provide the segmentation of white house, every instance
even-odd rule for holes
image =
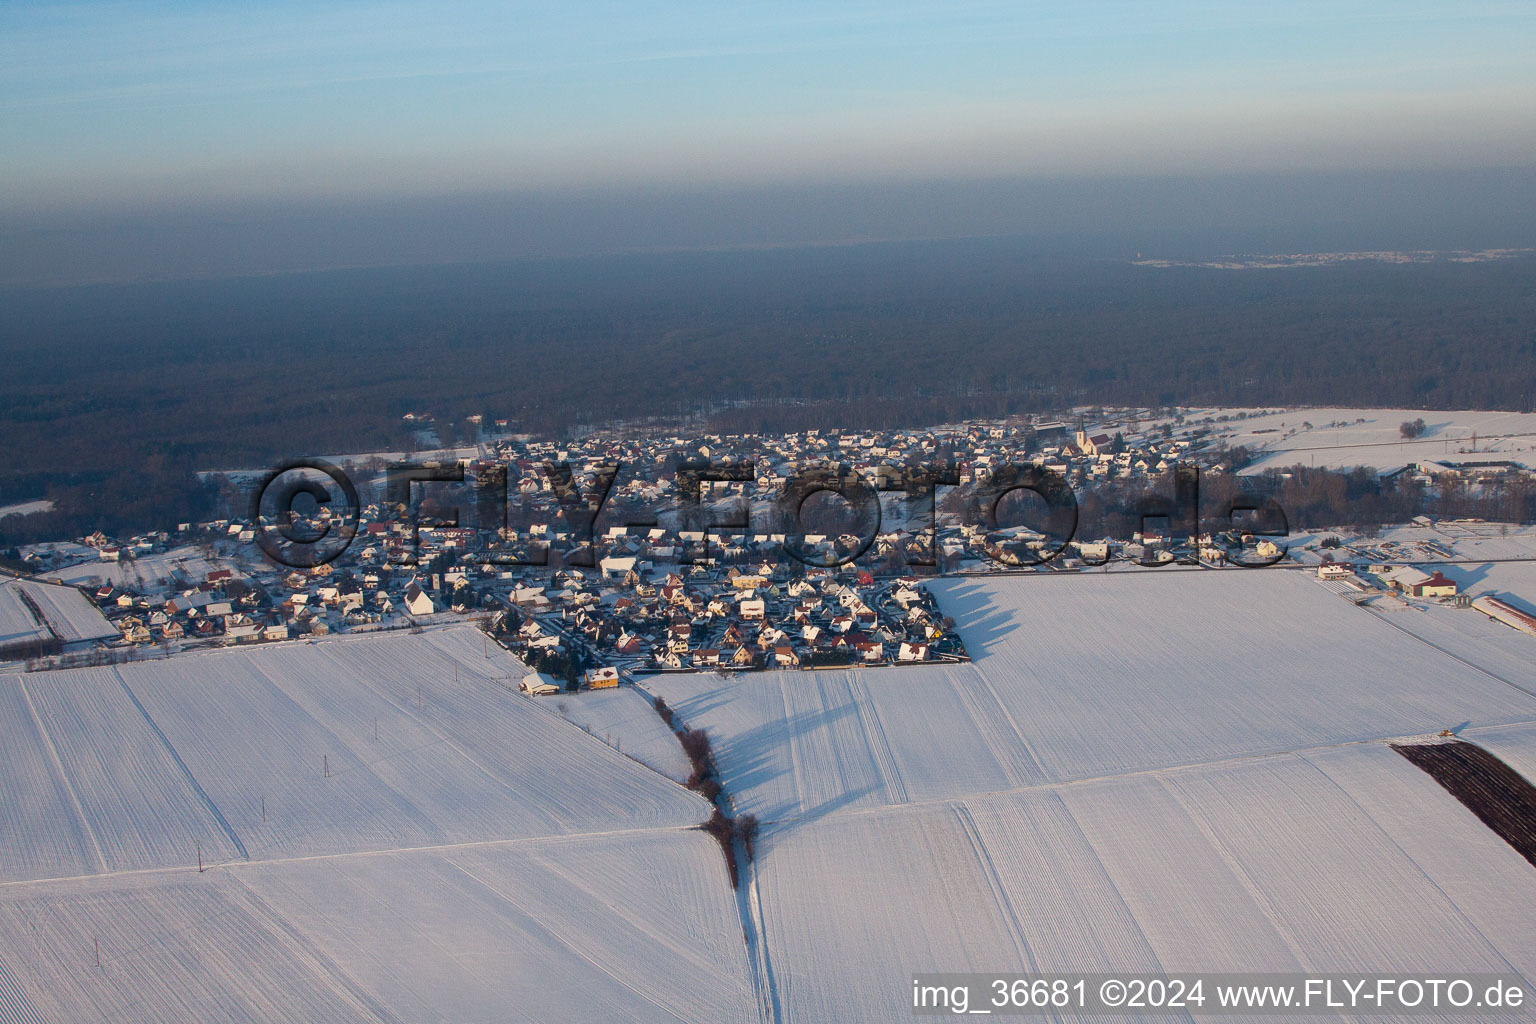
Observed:
[[[404,594],[403,608],[411,615],[423,616],[433,614],[437,609],[431,597],[423,591],[414,579],[408,586]]]
[[[522,691],[532,696],[554,695],[560,692],[561,688],[547,676],[537,673],[531,673],[521,680],[519,687]]]
[[[599,561],[599,567],[604,578],[611,580],[623,580],[627,574],[635,570],[637,560],[636,556],[606,556]]]
[[[1091,562],[1102,562],[1108,560],[1110,553],[1109,541],[1098,541],[1094,542],[1080,541],[1075,544],[1081,557],[1085,560]]]
[[[543,587],[523,585],[518,585],[513,590],[510,596],[513,603],[518,605],[539,607],[549,605],[549,600]]]
[[[240,640],[259,636],[263,632],[262,627],[245,615],[241,614],[231,614],[225,616],[225,637],[228,642],[234,642]]]

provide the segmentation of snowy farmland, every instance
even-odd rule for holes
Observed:
[[[1387,470],[1421,461],[1507,460],[1536,468],[1536,414],[1489,411],[1443,411],[1396,409],[1298,408],[1214,424],[1215,428],[1231,446],[1244,446],[1261,454],[1242,471],[1246,474],[1298,465],[1338,469],[1365,465]],[[1400,435],[1401,424],[1423,419],[1426,433],[1409,444]],[[1185,418],[1196,421],[1207,416],[1233,415],[1237,410],[1188,410]]]
[[[0,886],[0,1022],[95,1021],[367,1022],[644,1021],[750,1022],[759,1020],[736,908],[717,846],[701,833],[671,829],[574,838],[506,842],[332,858],[243,863],[203,874],[187,870]]]
[[[194,864],[198,842],[208,862],[333,854],[610,830],[697,824],[708,812],[704,801],[514,692],[523,667],[499,648],[488,659],[477,631],[455,629],[421,634],[268,646],[122,665],[0,677],[6,732],[6,805],[33,808],[0,837],[0,876],[13,879]],[[76,836],[70,845],[34,841],[36,836]]]
[[[1440,787],[1385,745],[1372,743],[946,801],[835,814],[818,820],[777,826],[767,834],[756,880],[763,907],[763,931],[785,1020],[909,1020],[909,993],[897,981],[911,971],[981,972],[1405,971],[1461,970],[1536,976],[1536,871]]]
[[[541,707],[553,707],[556,712],[616,749],[677,782],[685,782],[691,773],[691,766],[674,734],[662,721],[649,701],[637,690],[627,687],[585,692],[580,697],[560,697],[539,700]]]
[[[187,545],[166,551],[147,554],[126,562],[100,560],[93,549],[86,549],[87,558],[78,564],[47,573],[47,578],[83,586],[99,586],[105,583],[142,590],[147,586],[180,581],[182,586],[199,582],[217,569],[230,567],[208,559],[200,546]]]
[[[0,1022],[91,1020],[407,1021],[604,1020],[756,1021],[761,1018],[740,913],[717,844],[694,827],[709,814],[702,798],[514,690],[524,668],[469,629],[225,651],[155,662],[0,677],[0,998]],[[623,723],[645,701],[628,693],[592,714]]]
[[[904,1020],[911,1014],[898,979],[908,972],[1434,970],[1451,963],[1536,978],[1536,871],[1483,823],[1385,741],[1476,723],[1463,735],[1536,772],[1536,699],[1330,594],[1300,572],[1202,572],[949,580],[935,585],[942,607],[956,617],[973,664],[738,677],[668,676],[650,682],[689,724],[709,728],[736,806],[768,821],[748,883],[782,1020]],[[1536,672],[1503,654],[1502,666],[1536,687]]]
[[[66,645],[119,637],[119,632],[80,591],[72,587],[40,583],[32,580],[6,579],[0,586],[0,650],[6,651],[0,659],[21,657],[27,643],[44,643],[56,640]]]
[[[232,649],[115,666],[0,677],[0,1024],[52,1021],[907,1021],[910,972],[1467,971],[1536,977],[1536,869],[1388,742],[1455,729],[1530,777],[1536,766],[1535,664],[1515,643],[1534,639],[1501,626],[1481,662],[1466,656],[1480,636],[1448,624],[1463,608],[1378,612],[1342,601],[1300,571],[1171,571],[952,579],[933,585],[975,660],[965,665],[647,678],[687,725],[707,728],[734,809],[763,818],[757,856],[734,893],[718,846],[697,828],[709,805],[677,783],[687,764],[642,694],[630,689],[535,699],[514,692],[525,668],[466,628]],[[1455,634],[1457,646],[1437,649],[1429,627]]]
[[[0,647],[24,642],[49,640],[51,634],[21,598],[20,587],[9,585],[0,585]]]
[[[74,587],[56,585],[28,580],[12,580],[5,583],[1,590],[14,594],[25,593],[34,602],[49,628],[48,632],[67,644],[85,641],[119,637],[119,632],[84,594]]]
[[[1469,721],[1485,724],[1536,719],[1536,699],[1411,637],[1374,614],[1339,600],[1297,571],[1157,571],[1061,576],[1036,575],[940,581],[933,586],[943,608],[956,619],[972,664],[837,672],[782,672],[740,677],[668,676],[652,684],[687,722],[714,732],[730,791],[741,809],[771,820],[860,807],[944,798],[1378,738],[1433,732]]]
[[[1509,725],[1474,728],[1461,733],[1461,737],[1486,749],[1498,757],[1528,780],[1536,780],[1536,723],[1527,722]]]
[[[54,502],[46,499],[39,499],[0,506],[0,519],[13,515],[22,516],[49,511],[54,508]]]

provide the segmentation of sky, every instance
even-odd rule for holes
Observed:
[[[865,187],[918,200],[910,226],[893,217],[837,228],[850,236],[973,231],[976,214],[945,220],[944,203],[921,200],[979,182],[1069,183],[1319,175],[1385,181],[1397,177],[1536,168],[1536,5],[1526,1],[1266,2],[913,2],[401,3],[360,0],[295,3],[6,2],[0,20],[0,282],[47,276],[89,237],[132,253],[132,237],[179,223],[303,220],[345,209],[351,226],[331,251],[287,238],[298,251],[269,264],[340,262],[371,246],[380,260],[412,258],[401,213],[479,197],[523,209],[586,194],[630,227],[597,247],[643,245],[645,217],[633,217],[654,195],[705,197],[709,215],[657,244],[738,244],[764,235],[732,223],[733,212],[750,217],[761,198]],[[819,240],[816,209],[779,206],[795,225],[772,240]],[[355,233],[376,224],[373,242]]]

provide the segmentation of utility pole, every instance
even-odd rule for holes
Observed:
[[[204,870],[201,853],[201,847],[200,840],[196,841],[198,865],[198,869],[199,873],[203,873]]]
[[[99,938],[95,938],[95,964],[97,968],[101,967],[99,942]]]
[[[323,755],[323,776],[329,779],[330,775],[328,764],[328,755]]]
[[[265,799],[263,795],[261,798],[261,807],[262,823],[265,824],[266,820],[265,803]]]

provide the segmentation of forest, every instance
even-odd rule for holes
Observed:
[[[257,466],[284,457],[412,448],[418,441],[401,416],[430,412],[445,443],[474,439],[470,414],[506,420],[514,431],[553,436],[620,421],[632,429],[732,432],[910,425],[1058,410],[1082,403],[1375,406],[1531,410],[1536,391],[1536,258],[1228,271],[1042,255],[1018,243],[996,239],[733,252],[628,255],[499,264],[335,271],[270,277],[8,291],[0,296],[0,431],[0,504],[49,496],[58,510],[29,518],[25,533],[121,532],[194,517],[213,500],[194,471]]]

